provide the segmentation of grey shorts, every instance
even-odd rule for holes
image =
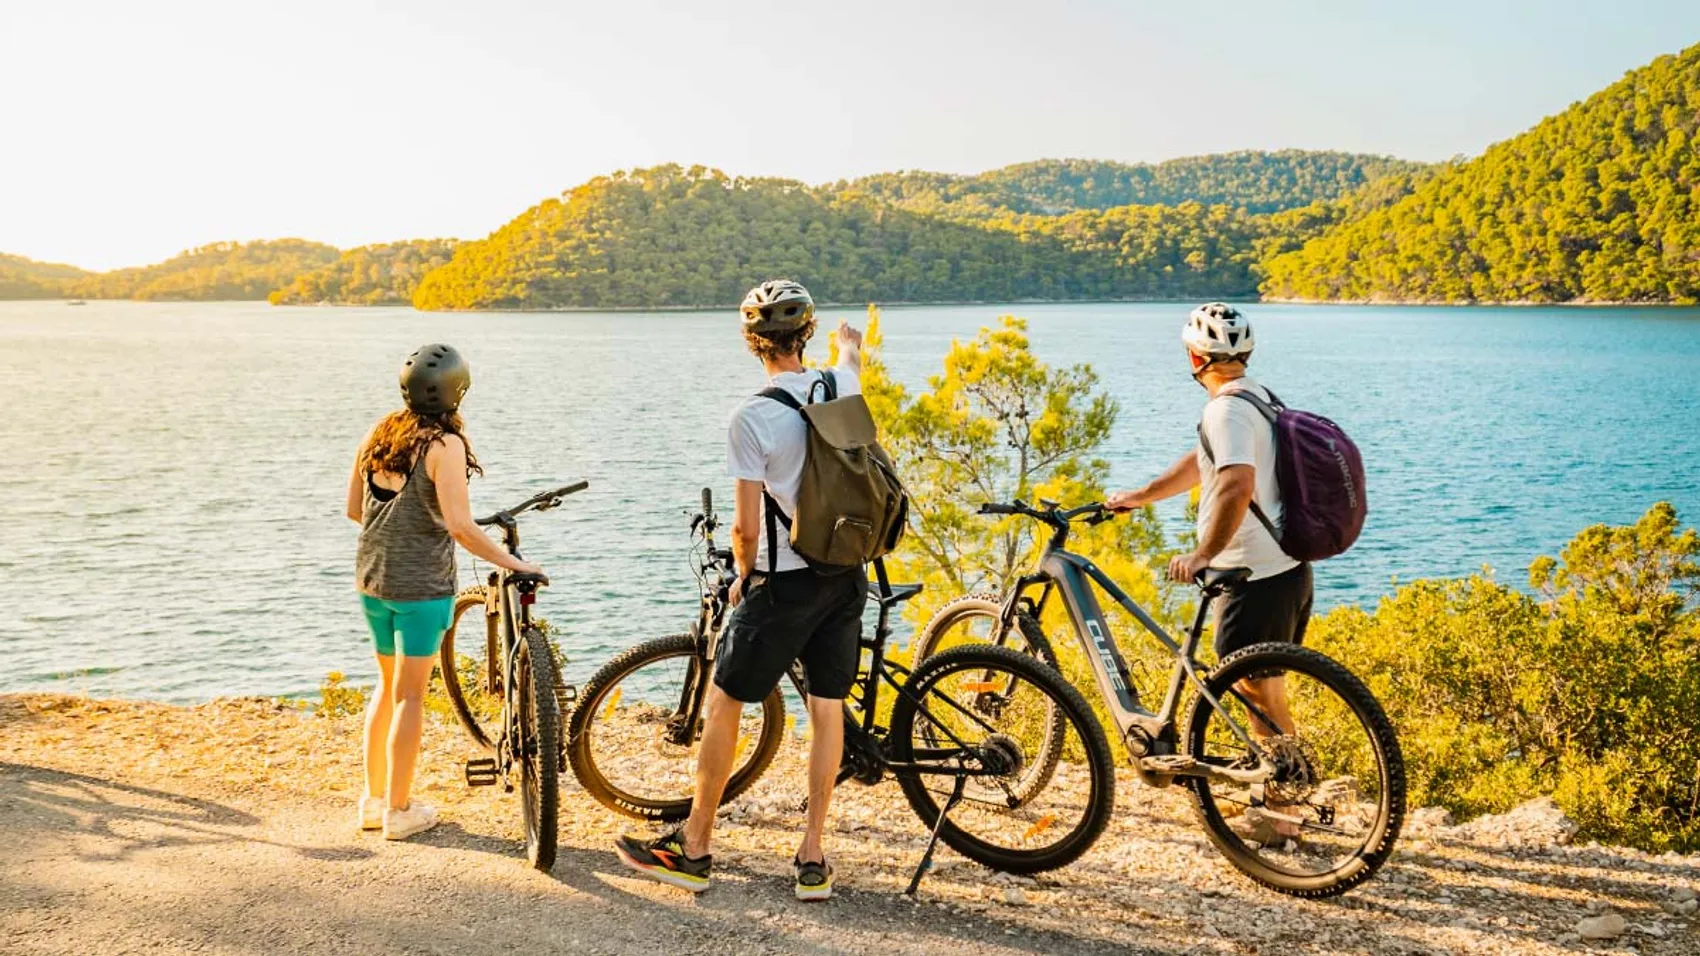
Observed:
[[[1219,600],[1216,610],[1215,629],[1215,649],[1219,659],[1253,644],[1267,642],[1301,644],[1311,615],[1313,598],[1312,572],[1309,563],[1302,563],[1287,571],[1270,577],[1243,583]]]

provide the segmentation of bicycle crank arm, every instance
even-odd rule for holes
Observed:
[[[1262,766],[1256,768],[1238,769],[1201,762],[1188,755],[1157,755],[1139,758],[1138,763],[1139,770],[1162,775],[1204,778],[1218,782],[1248,785],[1263,783],[1273,777],[1273,768]]]

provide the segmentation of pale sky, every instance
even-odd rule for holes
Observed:
[[[902,168],[973,172],[1039,157],[1081,157],[1135,162],[1243,148],[1328,148],[1430,159],[1480,152],[1657,56],[1700,41],[1700,4],[1691,0],[1429,0],[1425,2],[1019,0],[806,2],[625,0],[595,4],[556,0],[148,0],[0,0],[0,251],[101,269],[152,262],[209,241],[297,236],[346,246],[420,236],[482,237],[527,207],[602,172],[672,161],[817,182]]]

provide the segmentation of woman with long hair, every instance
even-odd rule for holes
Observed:
[[[347,493],[347,516],[361,525],[356,558],[357,585],[375,647],[381,682],[367,709],[364,740],[366,788],[358,807],[361,830],[383,829],[386,839],[403,839],[436,825],[436,809],[410,797],[422,732],[423,698],[443,637],[451,622],[456,587],[455,542],[480,559],[516,572],[542,573],[538,566],[515,559],[482,532],[473,521],[468,495],[468,477],[482,471],[467,441],[458,407],[471,382],[469,366],[455,349],[435,343],[416,350],[401,368],[400,385],[405,408],[384,416],[369,433],[356,458]]]

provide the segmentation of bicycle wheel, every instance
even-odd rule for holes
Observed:
[[[522,633],[516,669],[519,739],[516,743],[516,758],[521,768],[521,793],[528,859],[535,868],[547,872],[552,868],[556,856],[558,832],[559,776],[561,741],[554,659],[547,638],[538,630],[531,628]]]
[[[1064,866],[1084,853],[1107,826],[1114,808],[1115,768],[1104,733],[1083,697],[1056,672],[1026,655],[1007,648],[967,645],[940,652],[916,667],[894,705],[888,743],[893,763],[915,762],[943,772],[893,771],[908,801],[926,827],[933,828],[963,770],[990,769],[992,774],[967,777],[963,797],[940,828],[941,840],[959,852],[992,868],[1015,873],[1032,873]],[[1051,723],[1059,713],[1064,726],[1062,760],[1044,789],[1021,801],[1013,791],[1024,770],[1051,738]],[[995,709],[982,707],[988,681],[1008,689]]]
[[[439,654],[439,672],[446,695],[460,723],[475,744],[487,752],[494,752],[494,741],[499,732],[503,696],[500,668],[490,670],[489,661],[497,655],[497,619],[485,616],[486,587],[475,585],[456,594],[452,622],[443,639]]]
[[[1245,744],[1229,727],[1223,713],[1248,732],[1264,756],[1276,765],[1276,776],[1264,783],[1252,785],[1188,778],[1198,814],[1212,842],[1234,866],[1260,884],[1285,894],[1312,898],[1339,895],[1370,878],[1387,860],[1399,834],[1405,811],[1405,775],[1396,731],[1367,687],[1343,666],[1317,651],[1295,645],[1266,643],[1242,649],[1221,661],[1205,682],[1224,707],[1219,712],[1200,696],[1192,702],[1183,744],[1185,753],[1202,763],[1243,768],[1256,763]],[[1293,727],[1257,727],[1243,697],[1232,690],[1241,680],[1283,678]]]
[[[994,595],[972,594],[951,601],[938,611],[916,639],[913,660],[916,665],[950,647],[979,644],[1008,647],[1033,657],[1055,670],[1060,670],[1054,650],[1035,619],[1024,611],[1018,613],[1017,627],[1002,626],[1002,604]],[[1066,728],[1061,713],[1053,710],[1049,722],[1049,732],[1019,780],[1009,783],[1010,789],[1019,802],[1025,802],[1047,786],[1062,756]],[[989,689],[977,705],[982,709],[997,706],[999,699],[1013,688]]]
[[[568,723],[568,760],[581,785],[602,805],[628,817],[672,822],[689,816],[693,798],[701,714],[693,727],[684,726],[693,705],[708,686],[708,662],[698,655],[696,640],[687,633],[653,640],[625,651],[596,672],[584,686]],[[722,798],[723,805],[746,791],[770,765],[781,745],[786,723],[782,695],[777,687],[757,706],[744,708],[733,771]]]

